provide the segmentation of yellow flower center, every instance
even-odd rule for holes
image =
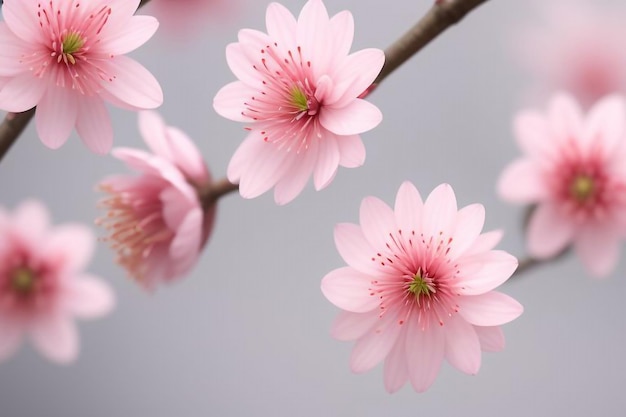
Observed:
[[[32,271],[28,268],[20,267],[13,271],[11,279],[11,283],[12,287],[17,293],[24,294],[28,294],[34,289],[35,285],[36,278]]]
[[[571,196],[575,199],[580,202],[584,202],[588,200],[593,196],[595,190],[594,179],[586,175],[579,175],[574,178],[571,184],[570,189]]]
[[[63,37],[62,44],[62,56],[64,56],[66,61],[73,65],[77,63],[73,55],[79,51],[83,46],[85,42],[84,38],[80,34],[76,32],[69,32]]]
[[[291,91],[291,100],[293,105],[300,111],[306,111],[309,109],[308,100],[306,95],[299,86],[294,86]]]

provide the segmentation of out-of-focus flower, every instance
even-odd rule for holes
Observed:
[[[110,119],[104,101],[133,110],[158,107],[163,101],[162,91],[156,79],[142,65],[124,55],[145,43],[156,31],[158,23],[153,17],[133,15],[141,0],[82,1],[78,0],[5,0],[2,9],[4,22],[0,22],[0,77],[10,78],[0,88],[0,109],[12,112],[22,112],[36,106],[36,126],[38,134],[46,146],[56,149],[66,141],[74,127],[84,143],[95,153],[107,153],[112,144],[113,134]]]
[[[362,165],[365,157],[365,150],[359,134],[376,127],[383,118],[377,107],[358,97],[368,89],[380,71],[384,62],[384,53],[378,49],[364,49],[349,55],[354,29],[353,17],[347,10],[329,18],[322,0],[310,0],[303,8],[297,21],[286,8],[274,2],[268,7],[266,16],[267,34],[254,30],[246,29],[239,31],[239,42],[228,45],[226,52],[228,64],[239,80],[223,87],[214,98],[214,108],[221,115],[232,120],[246,122],[250,133],[234,154],[227,169],[230,182],[239,183],[241,196],[251,199],[274,187],[275,201],[279,204],[286,204],[300,193],[312,175],[316,190],[326,187],[335,176],[338,166],[355,167]]]
[[[36,348],[46,357],[56,362],[65,363],[76,359],[80,347],[74,317],[84,319],[96,318],[108,313],[114,305],[114,296],[108,285],[96,277],[83,271],[93,253],[95,237],[88,227],[77,224],[67,224],[51,227],[47,210],[41,203],[34,201],[23,202],[12,214],[0,209],[0,361],[6,359],[15,352],[26,334],[30,336]]]
[[[481,351],[498,351],[504,348],[504,336],[499,326],[516,318],[522,313],[523,307],[511,297],[492,290],[508,279],[517,267],[517,260],[505,251],[492,250],[501,238],[501,232],[481,233],[484,221],[484,207],[477,203],[458,210],[453,190],[447,183],[437,187],[423,203],[419,193],[410,182],[405,182],[399,189],[393,209],[373,196],[363,200],[360,211],[360,224],[338,224],[335,229],[335,241],[338,251],[348,266],[332,271],[323,278],[321,288],[325,296],[343,311],[333,324],[332,335],[339,340],[357,340],[349,362],[354,372],[366,372],[385,358],[384,381],[388,392],[395,392],[409,380],[417,392],[425,391],[434,381],[444,358],[460,371],[470,374],[478,373],[481,361]]]
[[[551,94],[555,91],[564,90],[570,92],[584,105],[588,107],[607,94],[618,92],[626,92],[626,54],[623,47],[626,31],[624,23],[626,16],[626,9],[604,9],[595,2],[583,0],[534,1],[544,21],[543,25],[529,26],[518,34],[518,48],[522,64],[530,70],[536,79],[535,95]]]
[[[528,250],[531,256],[543,259],[554,257],[572,243],[576,251],[589,273],[595,276],[603,276],[610,273],[618,261],[620,243],[626,229],[626,109],[623,97],[608,96],[593,106],[588,115],[583,116],[580,108],[573,98],[564,94],[558,94],[551,100],[546,114],[530,110],[520,112],[516,117],[514,126],[516,139],[525,156],[510,164],[501,175],[498,186],[500,197],[511,202],[537,205],[528,223],[527,238]]]
[[[106,239],[118,253],[118,261],[136,281],[148,288],[152,288],[159,283],[171,281],[186,275],[195,264],[212,230],[215,214],[215,204],[203,209],[198,193],[211,182],[211,177],[198,150],[190,139],[179,129],[165,125],[158,113],[145,111],[139,114],[139,127],[142,135],[152,153],[136,149],[116,148],[112,151],[113,155],[127,164],[131,168],[140,172],[139,176],[124,175],[109,178],[100,183],[100,189],[110,195],[100,203],[109,212],[97,221],[111,232]]]
[[[238,7],[239,0],[152,0],[146,7],[147,11],[155,16],[159,21],[162,29],[166,31],[168,35],[184,39],[188,39],[190,32],[212,25],[219,24],[234,11],[231,9]]]

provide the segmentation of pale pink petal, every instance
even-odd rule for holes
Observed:
[[[115,297],[111,287],[99,278],[86,275],[73,280],[66,290],[66,307],[69,312],[82,319],[90,319],[102,317],[112,311],[115,305]]]
[[[170,229],[174,230],[178,229],[190,210],[194,209],[199,207],[199,202],[195,193],[187,183],[184,188],[170,187],[166,187],[161,190],[158,196],[162,206],[162,210],[163,218],[166,224]]]
[[[377,309],[366,313],[355,313],[347,311],[341,311],[334,321],[331,327],[331,336],[338,340],[347,341],[358,339],[371,329],[380,319],[380,313]]]
[[[457,207],[456,198],[452,187],[448,184],[442,184],[433,190],[427,198],[424,204],[422,232],[427,239],[434,237],[438,239],[442,232],[449,235],[457,216]]]
[[[26,71],[28,71],[28,67],[24,62],[22,58],[25,54],[29,54],[28,52],[33,49],[33,46],[17,37],[8,27],[5,22],[0,22],[0,76],[14,76]]]
[[[10,112],[24,112],[36,106],[40,101],[46,90],[48,80],[43,78],[33,77],[31,73],[24,73],[8,80],[4,85],[0,91],[0,109]]]
[[[128,22],[115,33],[111,33],[109,38],[103,38],[101,42],[108,53],[115,55],[122,55],[132,51],[141,46],[151,38],[159,27],[159,23],[156,18],[149,16],[133,16]]]
[[[548,203],[537,206],[530,219],[527,231],[527,245],[530,256],[546,259],[556,255],[567,247],[571,242],[575,232],[575,225],[552,204]]]
[[[401,185],[396,197],[394,209],[398,229],[403,231],[405,238],[410,238],[411,235],[415,234],[419,236],[421,232],[421,221],[423,209],[423,203],[419,192],[411,182],[405,181]]]
[[[295,18],[287,8],[278,3],[272,3],[267,7],[266,18],[266,25],[268,34],[271,38],[283,40],[295,39],[297,27],[296,29],[297,22]],[[286,45],[287,49],[293,49],[292,45]]]
[[[107,72],[114,75],[114,79],[105,81],[102,85],[106,91],[121,101],[136,108],[149,109],[155,108],[161,105],[163,101],[163,93],[159,84],[155,77],[144,67],[132,59],[125,56],[118,56],[108,61],[103,61],[102,65]]]
[[[514,132],[519,146],[524,153],[530,156],[541,156],[549,153],[554,147],[554,142],[552,139],[552,134],[545,118],[542,114],[536,111],[525,111],[518,114],[514,120]]]
[[[331,38],[333,43],[333,51],[332,56],[335,57],[334,63],[337,64],[340,56],[342,58],[348,55],[353,41],[354,31],[354,20],[352,14],[348,11],[342,11],[332,17],[330,21]]]
[[[479,340],[473,326],[461,318],[455,315],[448,319],[444,325],[445,331],[445,357],[450,364],[462,372],[473,375],[477,373],[481,364],[481,348]]]
[[[243,173],[249,165],[249,161],[257,154],[261,152],[263,148],[269,146],[263,139],[263,137],[258,132],[252,131],[239,146],[233,155],[229,163],[227,170],[227,176],[229,181],[234,184],[238,183]]]
[[[314,169],[318,154],[318,141],[313,141],[310,148],[305,152],[297,156],[299,160],[292,164],[291,168],[277,183],[274,192],[274,197],[276,204],[283,205],[288,203],[298,196],[306,185]]]
[[[362,133],[370,130],[377,126],[382,120],[382,114],[376,106],[362,99],[355,99],[345,106],[340,108],[329,107],[325,107],[321,110],[319,119],[322,126],[332,132],[338,135],[352,135]]]
[[[172,152],[166,133],[166,126],[161,116],[155,111],[144,111],[139,112],[138,121],[140,133],[145,142],[153,153],[171,161],[173,161]]]
[[[177,128],[168,126],[166,129],[167,137],[172,153],[171,161],[184,173],[187,178],[195,181],[199,184],[205,184],[209,179],[209,174],[201,154],[191,139],[181,130]]]
[[[199,207],[190,211],[176,230],[176,234],[171,244],[169,253],[172,260],[175,264],[173,274],[180,276],[186,274],[196,263],[198,259],[201,247],[203,215],[202,211]]]
[[[254,198],[264,193],[276,184],[291,167],[294,162],[298,160],[297,156],[294,152],[290,152],[285,149],[278,149],[276,145],[272,143],[262,141],[262,146],[257,148],[259,152],[255,155],[251,154],[246,155],[248,163],[239,180],[239,187],[240,195],[245,198]]]
[[[458,211],[454,227],[453,238],[453,244],[450,249],[449,256],[453,259],[461,255],[467,250],[473,247],[475,241],[479,236],[484,224],[485,216],[485,208],[480,204],[473,204],[463,208]]]
[[[468,256],[485,252],[492,250],[499,243],[503,236],[503,230],[495,230],[488,232],[484,233],[477,237],[477,238],[472,245],[464,254],[464,256]]]
[[[411,384],[417,392],[424,392],[432,385],[439,371],[444,358],[445,350],[445,334],[442,326],[432,323],[427,328],[422,328],[415,318],[407,323],[408,328],[406,338],[406,356]]]
[[[335,242],[337,249],[341,256],[348,265],[363,273],[367,274],[378,271],[378,265],[375,261],[376,250],[371,247],[361,229],[358,225],[347,223],[342,223],[335,226],[334,233]]]
[[[70,89],[50,87],[42,98],[37,107],[35,120],[38,134],[43,143],[50,148],[57,149],[66,142],[76,123],[79,109],[78,108],[77,96]]]
[[[482,351],[489,352],[498,352],[503,350],[505,346],[505,340],[504,335],[500,326],[486,327],[479,326],[475,326],[474,329],[479,339]]]
[[[396,343],[399,335],[404,327],[398,323],[399,319],[396,311],[388,310],[368,333],[364,336],[358,339],[352,351],[350,359],[350,365],[352,372],[359,373],[365,372],[371,369],[384,359]]]
[[[336,69],[332,77],[335,81],[335,90],[326,103],[327,105],[340,108],[345,106],[351,102],[368,88],[369,88],[380,72],[384,64],[385,60],[384,51],[371,48],[358,51],[348,56]]]
[[[478,295],[492,290],[502,284],[511,276],[518,266],[518,260],[507,252],[496,250],[477,254],[467,255],[457,259],[457,263],[462,279],[457,281],[456,291],[460,294],[465,295]]]
[[[251,118],[244,116],[244,111],[246,110],[245,101],[258,93],[256,90],[249,87],[240,81],[236,81],[226,85],[219,90],[213,101],[213,107],[217,113],[221,116],[234,121],[245,122],[250,122]]]
[[[251,48],[245,44],[239,43],[232,43],[226,46],[226,59],[229,67],[236,77],[248,88],[262,84],[263,78],[263,74],[259,70],[255,68],[255,62],[248,54],[260,53],[261,52],[257,49],[250,51]]]
[[[587,117],[583,133],[580,138],[583,146],[588,152],[592,150],[594,146],[599,146],[603,154],[608,157],[612,155],[616,147],[626,139],[626,106],[622,96],[614,94],[606,97],[596,104],[590,111]]]
[[[82,224],[74,223],[62,224],[51,229],[48,239],[42,242],[44,255],[47,259],[65,272],[74,273],[81,271],[87,266],[93,255],[95,247],[96,237],[90,228]]]
[[[457,302],[459,306],[459,314],[468,322],[477,326],[498,326],[509,322],[515,319],[521,315],[523,311],[522,305],[511,297],[505,294],[495,291],[491,291],[487,293],[473,296],[468,296],[460,297]]]
[[[3,316],[0,320],[0,362],[5,361],[15,353],[20,346],[22,341],[22,330],[18,324]]]
[[[296,41],[306,55],[306,59],[313,63],[312,68],[317,77],[328,72],[329,66],[330,55],[327,48],[331,41],[330,20],[326,9],[323,2],[319,0],[313,0],[307,2],[303,7],[298,18],[298,24],[296,30]]]
[[[12,222],[16,230],[19,230],[21,236],[26,236],[30,241],[39,242],[45,238],[50,222],[50,217],[47,209],[42,203],[36,200],[26,200],[19,205],[15,210],[13,215]]]
[[[93,97],[81,96],[78,102],[79,105],[76,123],[76,130],[81,139],[92,152],[99,154],[104,154],[110,151],[113,141],[113,129],[109,113],[101,99]]]
[[[360,217],[359,222],[364,235],[372,247],[381,250],[385,248],[390,241],[390,234],[395,234],[398,228],[393,210],[387,204],[375,197],[366,197],[362,202],[360,206]]]
[[[395,344],[387,356],[384,363],[384,380],[385,388],[389,393],[393,393],[399,390],[409,379],[409,371],[406,354],[406,338],[409,330],[405,327],[397,339]]]
[[[339,165],[349,168],[361,167],[365,161],[366,151],[362,141],[359,135],[348,135],[346,136],[338,136],[337,143],[340,156]]]
[[[550,103],[549,108],[549,119],[551,128],[553,133],[558,140],[564,141],[581,134],[582,130],[582,112],[577,102],[569,95],[561,93],[555,96]]]
[[[34,21],[32,17],[37,16],[39,0],[19,0],[17,1],[10,1],[2,5],[2,13],[4,20],[11,31],[23,40],[32,43],[40,41],[43,37],[39,27]]]
[[[549,197],[549,192],[548,185],[542,174],[538,165],[532,159],[519,159],[508,165],[501,175],[498,182],[497,189],[499,196],[504,200],[515,203],[524,203],[526,204],[541,201]]]
[[[111,13],[109,16],[109,20],[102,30],[112,33],[117,33],[125,27],[134,17],[133,16],[138,9],[140,0],[109,0],[105,3],[111,7]]]
[[[578,229],[576,233],[574,246],[576,253],[581,259],[588,273],[597,278],[604,277],[610,274],[618,263],[621,250],[619,231],[615,229],[615,225],[597,226],[593,226],[589,225]]]
[[[322,280],[321,288],[322,292],[329,301],[338,307],[344,310],[356,313],[364,313],[377,308],[380,302],[377,295],[373,293],[371,282],[373,277],[362,273],[350,267],[343,267],[332,271],[325,276]]]
[[[37,348],[43,355],[56,362],[63,363],[68,363],[74,360],[78,356],[79,344],[76,326],[70,319],[63,317],[50,317],[43,319],[31,329],[31,335],[34,343]]]
[[[320,190],[328,186],[335,176],[339,164],[340,158],[338,143],[336,143],[342,139],[329,132],[324,132],[324,137],[320,140],[318,142],[319,149],[317,153],[317,160],[313,171],[314,185],[316,190]],[[310,148],[307,152],[313,152]]]

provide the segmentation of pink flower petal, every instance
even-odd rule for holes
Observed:
[[[337,136],[337,143],[340,156],[339,165],[349,168],[353,168],[362,166],[365,163],[366,151],[362,141],[359,135],[348,135],[346,136]]]
[[[384,380],[385,388],[389,393],[393,393],[399,390],[409,379],[409,372],[406,354],[406,338],[408,331],[406,327],[401,332],[395,344],[387,356],[384,363]]]
[[[622,97],[615,94],[604,98],[593,107],[588,114],[581,139],[583,147],[589,152],[595,146],[599,146],[602,152],[606,157],[610,157],[614,152],[616,147],[626,139],[626,106]]]
[[[393,211],[386,203],[375,197],[366,197],[362,202],[360,208],[360,224],[364,235],[372,247],[381,250],[385,248],[390,241],[390,234],[395,235],[398,229],[395,220],[395,216]]]
[[[213,101],[213,106],[216,112],[221,116],[234,121],[245,122],[249,122],[252,120],[243,114],[245,109],[246,111],[245,100],[254,96],[258,92],[239,81],[237,81],[226,85],[219,90]]]
[[[145,142],[153,153],[170,161],[173,161],[172,152],[166,133],[166,127],[162,117],[155,111],[143,111],[139,113],[138,122],[141,135]]]
[[[477,373],[481,364],[481,349],[479,340],[473,326],[455,314],[451,319],[446,320],[445,327],[445,357],[450,364],[462,372],[473,375]]]
[[[523,311],[522,305],[511,297],[505,294],[495,291],[491,291],[487,293],[473,296],[460,297],[457,302],[459,306],[459,314],[468,322],[477,326],[498,326],[509,322],[515,319],[521,315]]]
[[[488,232],[484,233],[477,237],[470,249],[467,250],[464,254],[464,256],[468,256],[490,251],[499,243],[502,238],[503,234],[502,230],[495,230]]]
[[[159,84],[155,77],[144,67],[132,59],[125,56],[118,56],[108,61],[103,61],[102,65],[107,73],[113,74],[114,78],[110,81],[106,81],[102,85],[108,92],[119,100],[133,107],[144,109],[150,109],[155,108],[161,105],[163,101],[163,93]]]
[[[370,48],[358,51],[350,55],[338,65],[332,76],[335,81],[335,90],[325,103],[326,105],[339,108],[344,107],[369,88],[380,72],[384,64],[385,60],[384,51],[377,49]]]
[[[355,99],[345,106],[340,108],[324,107],[320,113],[320,122],[323,127],[338,135],[352,135],[362,133],[370,130],[377,126],[382,120],[382,114],[376,106],[362,99]]]
[[[287,8],[278,3],[272,3],[267,7],[266,18],[266,26],[269,37],[282,40],[295,39],[297,28],[297,23],[295,18]],[[295,43],[286,46],[287,49],[294,49]]]
[[[185,189],[174,187],[166,187],[162,189],[159,194],[159,199],[162,205],[162,213],[166,224],[170,229],[175,230],[179,228],[187,215],[190,211],[200,206],[196,195],[189,185],[185,184]]]
[[[344,341],[349,341],[357,339],[363,336],[367,332],[380,320],[380,313],[378,310],[375,310],[364,313],[355,313],[347,311],[341,311],[334,321],[331,327],[331,336],[336,339]]]
[[[549,107],[549,120],[552,131],[558,140],[563,141],[573,137],[577,137],[582,132],[582,112],[578,104],[571,96],[564,94],[559,94],[551,100]]]
[[[604,277],[610,274],[618,263],[621,250],[619,231],[615,229],[615,225],[609,224],[604,226],[590,226],[579,228],[576,233],[575,242],[574,246],[577,254],[581,259],[588,273],[597,278]]]
[[[93,97],[86,97],[82,96],[78,102],[79,105],[76,123],[76,130],[81,139],[92,152],[99,154],[106,154],[111,148],[113,141],[113,130],[109,113],[101,99]]]
[[[423,203],[419,192],[412,183],[405,181],[401,185],[396,197],[394,209],[397,225],[407,239],[414,234],[419,236],[421,232],[421,219],[423,211]]]
[[[34,343],[37,348],[43,355],[56,362],[61,363],[68,363],[76,359],[79,348],[79,344],[76,326],[72,321],[64,317],[49,317],[39,323],[31,329],[31,335]]]
[[[347,56],[350,50],[353,41],[354,31],[354,20],[352,14],[348,11],[342,11],[331,18],[330,23],[331,37],[334,51],[331,55],[336,58],[331,64],[331,69],[332,68],[339,63],[339,57]]]
[[[304,153],[297,156],[299,160],[292,164],[291,169],[277,182],[274,194],[275,204],[282,205],[289,203],[297,196],[298,196],[306,185],[315,167],[318,154],[317,148],[318,146],[318,141],[313,141],[310,148]]]
[[[350,359],[350,366],[352,371],[356,373],[361,373],[370,370],[386,357],[396,343],[399,336],[403,328],[398,322],[397,311],[386,311],[374,327],[364,336],[357,341],[352,351]]]
[[[571,243],[575,229],[575,225],[567,218],[553,204],[548,203],[537,206],[530,219],[527,231],[527,246],[530,255],[538,258],[545,259],[555,256],[569,244]]]
[[[79,272],[85,269],[92,257],[94,252],[96,239],[91,229],[83,224],[73,224],[69,223],[54,227],[49,234],[49,238],[42,242],[44,255],[48,260],[62,270],[69,273],[74,273]]]
[[[406,356],[411,384],[417,392],[424,392],[432,385],[438,373],[444,358],[445,348],[445,335],[442,327],[437,324],[432,323],[424,329],[417,321],[416,317],[407,323],[408,328],[406,338]]]
[[[189,211],[177,229],[176,234],[170,246],[169,256],[175,264],[174,275],[179,276],[187,274],[197,261],[201,247],[203,214],[199,207]]]
[[[474,329],[479,339],[482,351],[489,352],[498,352],[503,350],[505,346],[505,342],[504,335],[502,331],[501,327],[497,326],[489,327],[475,326]]]
[[[167,137],[172,153],[171,161],[184,173],[187,178],[195,181],[199,184],[203,184],[209,181],[209,174],[203,158],[200,152],[191,139],[181,130],[177,128],[168,126],[166,129]]]
[[[23,72],[28,71],[28,67],[24,62],[22,58],[27,51],[31,51],[33,47],[16,36],[9,28],[5,22],[0,22],[0,76],[15,76]]]
[[[116,33],[111,33],[109,38],[103,38],[101,41],[106,48],[107,52],[113,55],[123,55],[136,49],[148,41],[154,34],[160,25],[157,19],[151,16],[134,16],[122,27],[120,27]]]
[[[262,74],[255,68],[255,64],[248,55],[248,53],[261,53],[258,49],[253,51],[249,51],[250,48],[246,45],[241,43],[232,43],[226,46],[226,59],[229,67],[236,77],[247,87],[252,87],[262,84],[263,78]]]
[[[113,310],[115,303],[115,299],[114,294],[110,286],[100,279],[88,275],[84,275],[77,279],[71,281],[71,285],[67,287],[66,302],[66,308],[73,314],[82,319],[90,319],[102,317]]]
[[[330,20],[326,9],[323,2],[318,0],[313,0],[307,2],[302,9],[298,18],[298,24],[296,30],[296,42],[306,54],[306,59],[314,63],[311,67],[317,78],[328,72],[330,54],[327,49],[331,41]]]
[[[314,185],[316,190],[320,190],[328,186],[335,176],[339,164],[340,156],[338,142],[342,139],[329,132],[325,132],[324,136],[318,143],[319,149],[317,153],[317,160],[313,171]],[[307,152],[311,152],[310,148]]]
[[[283,176],[285,172],[288,172],[294,162],[298,160],[297,155],[284,149],[277,149],[276,145],[272,143],[261,141],[262,146],[257,147],[258,153],[256,154],[247,153],[245,156],[248,162],[246,167],[239,180],[239,190],[242,197],[247,198],[253,198],[262,194],[274,186]],[[241,152],[249,150],[247,148],[243,148]],[[232,180],[229,173],[229,179]],[[235,159],[236,155],[232,158]]]
[[[46,90],[47,84],[47,79],[33,77],[31,73],[24,73],[8,80],[4,85],[0,91],[0,109],[10,112],[24,112],[36,106],[40,101]]]
[[[373,293],[371,281],[371,276],[362,273],[350,267],[343,267],[332,271],[325,276],[322,280],[321,289],[323,294],[331,303],[344,310],[356,313],[365,313],[377,308],[380,302],[377,296]]]
[[[494,250],[477,254],[467,255],[457,259],[462,280],[459,280],[456,290],[459,294],[466,295],[478,295],[492,290],[502,284],[511,276],[518,266],[518,262],[515,257],[504,251]]]
[[[544,200],[549,197],[549,191],[546,182],[541,173],[540,168],[532,159],[519,159],[508,165],[501,175],[497,187],[499,196],[504,200],[515,203],[532,203]]]
[[[542,114],[536,111],[525,111],[520,113],[515,117],[514,124],[514,130],[518,145],[525,154],[531,156],[541,156],[553,151],[554,145],[552,138],[552,134],[546,120]]]
[[[473,247],[474,243],[480,234],[484,225],[485,215],[484,205],[479,204],[473,204],[463,208],[458,211],[454,227],[453,240],[454,244],[451,246],[449,254],[450,258],[453,259],[461,255],[467,250]]]
[[[15,210],[12,220],[12,223],[17,231],[19,229],[20,235],[24,236],[31,242],[41,242],[47,234],[47,229],[49,228],[50,220],[49,214],[45,206],[37,200],[26,200],[19,205]]]
[[[35,120],[38,134],[43,143],[53,149],[57,149],[66,142],[76,123],[79,109],[77,99],[74,93],[70,89],[51,87],[42,98],[37,107]]]
[[[378,265],[375,261],[376,250],[371,247],[361,229],[358,225],[347,223],[342,223],[335,226],[334,233],[335,242],[337,249],[341,256],[348,265],[361,272],[367,274],[377,273],[379,270]]]
[[[30,43],[39,42],[42,38],[42,33],[38,25],[33,24],[33,16],[37,16],[39,0],[21,0],[19,1],[9,1],[2,5],[2,13],[4,20],[11,31],[17,35],[21,39]]]
[[[439,238],[441,232],[448,234],[453,226],[457,216],[457,207],[456,198],[452,187],[448,184],[442,184],[433,190],[427,198],[424,204],[422,233],[427,240],[431,237]]]

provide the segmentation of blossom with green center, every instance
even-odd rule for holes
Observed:
[[[59,55],[59,61],[63,57],[72,64],[77,64],[73,54],[78,53],[85,43],[85,39],[79,33],[75,32],[71,32],[63,37],[62,44],[62,55]]]
[[[572,197],[580,202],[584,202],[589,200],[593,196],[595,188],[594,181],[592,177],[585,175],[577,175],[574,179],[571,185],[570,190]]]
[[[291,91],[291,96],[292,104],[300,111],[308,111],[308,99],[306,95],[299,86],[294,86]]]
[[[426,277],[422,277],[421,271],[418,271],[414,276],[413,281],[409,285],[408,291],[412,293],[417,297],[424,296],[429,296],[437,291],[430,281],[429,283]]]

